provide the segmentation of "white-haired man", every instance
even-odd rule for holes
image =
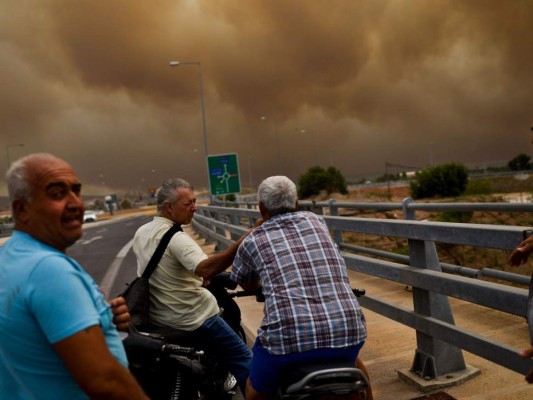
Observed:
[[[321,360],[350,361],[355,363],[366,338],[365,320],[357,300],[351,289],[344,261],[322,218],[310,212],[298,211],[297,188],[288,177],[274,176],[263,180],[258,189],[259,208],[264,223],[254,230],[243,240],[234,260],[231,277],[245,289],[253,290],[260,282],[265,298],[264,315],[253,350],[253,357],[246,392],[246,400],[260,400],[270,398],[278,386],[281,374],[293,365]]]

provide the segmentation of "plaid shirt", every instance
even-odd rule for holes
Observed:
[[[355,345],[366,339],[366,327],[364,317],[357,300],[351,289],[344,261],[335,243],[331,238],[324,220],[311,212],[291,212],[275,216],[264,223],[245,238],[237,252],[232,269],[232,279],[240,283],[253,281],[259,277],[265,297],[264,318],[258,332],[258,337],[263,347],[273,354],[283,354],[306,351],[321,348],[342,348]]]

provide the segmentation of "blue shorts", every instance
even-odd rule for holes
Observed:
[[[324,361],[335,361],[355,363],[364,342],[352,347],[340,349],[319,349],[298,353],[292,353],[281,355],[275,355],[268,352],[260,343],[257,338],[252,349],[253,355],[249,377],[255,390],[261,393],[274,393],[277,389],[282,371],[295,365],[302,364],[311,363],[317,360]]]

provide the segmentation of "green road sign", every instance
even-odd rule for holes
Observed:
[[[230,154],[225,154],[208,156],[208,164],[210,191],[211,195],[218,195],[236,193],[240,193],[240,181],[237,155],[235,152]]]

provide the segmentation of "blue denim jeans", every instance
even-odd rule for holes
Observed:
[[[244,394],[252,357],[250,350],[228,324],[220,316],[214,316],[207,320],[198,328],[194,332],[205,346],[209,348],[215,355],[228,364],[228,369],[236,379],[241,390]]]

